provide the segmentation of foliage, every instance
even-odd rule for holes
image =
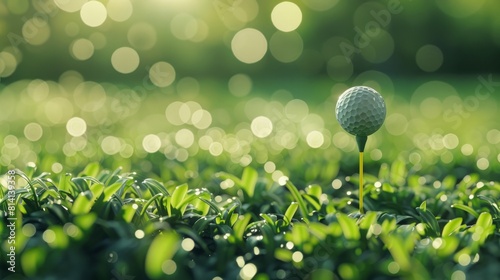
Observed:
[[[484,278],[498,271],[500,227],[500,212],[498,208],[500,193],[500,183],[482,181],[473,173],[460,180],[450,175],[441,180],[428,178],[423,182],[411,174],[403,181],[396,174],[407,174],[405,165],[399,163],[382,167],[377,181],[366,184],[366,214],[356,212],[357,196],[355,190],[342,193],[320,185],[294,185],[290,180],[283,187],[273,182],[269,175],[247,166],[241,176],[227,173],[215,174],[213,180],[219,183],[233,180],[234,186],[218,193],[205,189],[148,178],[141,180],[137,174],[106,170],[94,162],[77,175],[65,174],[56,176],[46,173],[37,173],[35,169],[17,170],[16,208],[20,215],[16,232],[16,250],[19,263],[17,273],[26,277],[86,279],[181,279],[294,279],[328,277],[332,279],[431,279]],[[6,219],[2,219],[0,226],[4,249],[7,245]],[[6,189],[4,184],[0,204],[2,215],[7,212]],[[6,254],[1,254],[1,270],[6,271]]]

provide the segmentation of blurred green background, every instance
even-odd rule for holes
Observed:
[[[270,174],[277,183],[288,177],[300,181],[330,184],[337,176],[353,174],[357,167],[357,152],[354,139],[340,128],[334,117],[334,107],[339,94],[353,85],[368,85],[380,92],[389,106],[385,125],[368,140],[366,164],[368,172],[376,173],[381,163],[403,158],[412,172],[440,177],[452,172],[459,177],[478,171],[485,179],[498,180],[500,175],[500,134],[498,122],[500,79],[498,72],[500,33],[499,2],[491,0],[377,1],[306,0],[298,1],[217,0],[213,1],[178,0],[110,1],[58,0],[1,0],[0,5],[0,137],[2,144],[0,163],[3,171],[12,166],[21,167],[34,163],[42,170],[56,173],[74,172],[93,160],[111,168],[118,166],[179,181],[204,180],[220,170],[239,172],[243,166],[252,165]]]
[[[226,79],[239,72],[244,72],[256,78],[314,78],[332,76],[333,80],[350,80],[346,70],[343,79],[333,73],[343,67],[353,67],[353,75],[373,68],[391,75],[423,75],[430,73],[472,74],[496,72],[500,55],[497,50],[500,45],[500,20],[497,15],[500,5],[497,1],[487,0],[470,1],[462,0],[413,1],[407,0],[368,1],[312,0],[292,1],[293,5],[278,5],[282,1],[226,0],[197,1],[193,0],[99,1],[100,5],[92,2],[81,9],[88,1],[50,0],[31,1],[25,0],[3,0],[0,6],[0,45],[4,51],[15,54],[17,69],[10,75],[2,75],[6,84],[26,77],[56,80],[67,70],[77,70],[86,80],[101,81],[140,81],[149,67],[161,60],[173,65],[177,74],[181,76],[211,77],[218,79]],[[266,54],[256,63],[246,64],[232,54],[231,43],[237,33],[246,28],[256,29],[264,36],[268,46]],[[111,61],[112,54],[121,47],[131,47],[139,57],[139,65],[125,77],[113,68]],[[349,66],[333,58],[346,55],[354,62]],[[259,38],[247,43],[260,49]]]

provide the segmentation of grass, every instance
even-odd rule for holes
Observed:
[[[16,229],[16,247],[19,263],[19,273],[28,277],[50,277],[78,279],[128,279],[133,276],[139,279],[212,279],[218,277],[225,279],[277,279],[329,277],[336,279],[437,279],[484,278],[498,271],[500,213],[499,208],[500,186],[499,182],[483,182],[473,173],[459,181],[451,175],[441,180],[424,180],[413,174],[403,181],[399,177],[407,172],[404,164],[396,162],[390,166],[382,165],[378,181],[366,183],[365,215],[355,210],[358,204],[356,191],[340,194],[317,185],[297,186],[290,181],[284,186],[276,185],[269,176],[250,167],[245,168],[241,176],[221,172],[214,179],[219,183],[231,181],[235,184],[226,192],[215,194],[209,189],[165,183],[150,178],[139,179],[137,174],[102,169],[97,163],[89,164],[79,175],[64,174],[57,177],[46,173],[35,175],[16,170],[19,187],[16,191],[19,219]],[[3,212],[8,211],[5,193],[1,202]],[[2,271],[6,271],[6,255],[2,254]],[[1,234],[7,236],[4,219]]]
[[[85,86],[102,87],[106,95],[101,107],[78,92],[71,95],[71,85],[39,81],[19,81],[1,89],[0,101],[8,105],[15,97],[23,100],[22,107],[8,107],[0,123],[2,144],[0,162],[0,205],[1,217],[9,214],[7,170],[15,170],[15,232],[16,275],[32,279],[395,279],[482,279],[500,274],[497,263],[500,258],[500,197],[499,132],[490,107],[498,103],[492,94],[489,100],[480,100],[488,109],[468,112],[452,122],[441,115],[430,116],[421,102],[431,97],[397,95],[381,86],[388,106],[388,121],[368,141],[364,159],[364,213],[359,213],[358,156],[354,139],[341,130],[334,117],[335,94],[305,103],[286,90],[277,90],[269,96],[227,97],[222,86],[200,81],[199,88],[220,94],[220,101],[198,94],[152,92],[129,107],[124,92],[116,85],[92,83]],[[1,276],[8,272],[9,220],[0,220],[1,247],[0,266]],[[269,137],[258,138],[250,125],[257,116],[266,116],[274,125]],[[181,114],[175,119],[166,112],[169,104],[181,100],[192,117],[183,123]],[[67,121],[75,115],[86,121],[86,132],[81,136],[69,135]],[[193,116],[200,107],[210,112],[212,121],[208,127],[196,127]],[[44,99],[37,99],[30,90],[40,85],[49,89]],[[112,115],[117,102],[128,109],[127,113]],[[68,105],[58,111],[51,110],[56,101]],[[455,107],[440,102],[442,114]],[[320,93],[342,92],[338,85]],[[467,88],[475,89],[476,81],[472,78]],[[468,92],[458,91],[464,101]],[[44,133],[37,136],[37,123]],[[317,144],[319,133],[324,142]],[[459,102],[456,96],[449,100]]]

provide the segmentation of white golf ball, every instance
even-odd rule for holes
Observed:
[[[351,134],[357,136],[367,136],[372,134],[380,128],[384,121],[386,116],[386,105],[381,95],[372,88],[364,86],[358,86],[347,89],[338,99],[336,106],[336,117],[342,128]]]

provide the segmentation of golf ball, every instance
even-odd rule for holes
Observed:
[[[386,108],[385,103],[381,95],[372,88],[364,86],[357,86],[348,89],[342,93],[337,102],[336,107],[336,117],[343,129],[356,136],[367,136],[372,134],[380,128],[384,121],[386,114]]]

